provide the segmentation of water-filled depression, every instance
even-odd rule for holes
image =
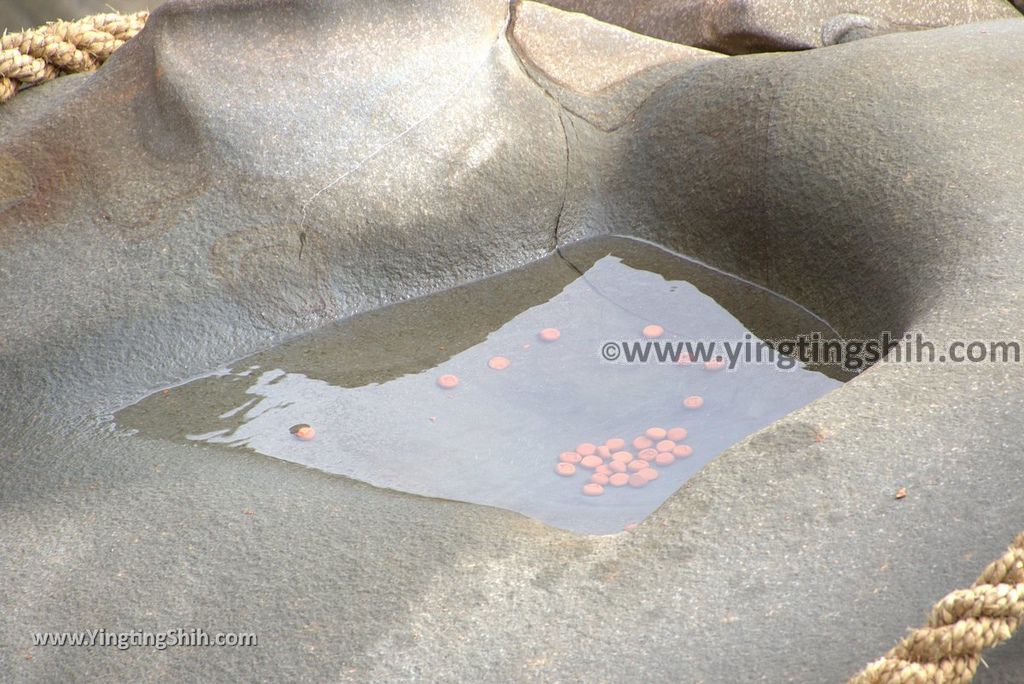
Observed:
[[[680,342],[742,343],[755,350],[759,342],[813,334],[834,335],[825,322],[785,298],[645,243],[621,238],[600,238],[578,243],[526,267],[457,288],[361,314],[244,359],[197,380],[156,393],[116,414],[116,424],[145,438],[195,441],[252,451],[389,489],[509,509],[565,529],[591,534],[615,533],[644,519],[714,457],[738,441],[839,386],[842,374],[778,362],[705,363],[698,348],[689,360]],[[646,361],[628,356],[649,350]]]

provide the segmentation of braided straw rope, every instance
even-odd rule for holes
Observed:
[[[952,592],[933,607],[927,626],[913,631],[882,658],[872,663],[850,680],[849,684],[958,684],[971,682],[981,660],[981,652],[1010,638],[1024,619],[1024,532],[1016,539],[1005,554],[986,568],[971,588]]]
[[[74,22],[56,21],[41,27],[17,33],[5,33],[0,39],[0,103],[6,102],[22,88],[38,84],[66,74],[94,71],[117,49],[141,30],[149,16],[148,11],[125,15],[114,13],[94,15]]]

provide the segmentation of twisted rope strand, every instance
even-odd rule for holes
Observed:
[[[149,16],[148,11],[125,15],[112,13],[94,15],[74,22],[56,21],[37,28],[11,34],[5,33],[0,39],[0,103],[6,102],[21,89],[44,82],[65,74],[94,71],[114,52],[143,28]]]
[[[983,651],[1011,638],[1024,619],[1024,533],[1021,533],[1003,556],[989,565],[970,588],[951,592],[933,607],[926,627],[916,629],[880,659],[872,663],[850,680],[848,684],[965,684],[973,680]]]

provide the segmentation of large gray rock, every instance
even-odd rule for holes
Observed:
[[[1015,338],[1024,325],[1020,126],[1023,23],[1017,20],[891,35],[808,52],[724,59],[626,35],[538,6],[506,36],[507,6],[499,0],[458,0],[439,13],[432,2],[173,2],[97,74],[61,79],[24,92],[0,110],[0,667],[10,679],[293,679],[374,680],[839,681],[889,648],[941,595],[968,583],[1022,528],[1024,379],[1015,365],[883,365],[722,454],[632,534],[595,538],[561,532],[495,509],[401,495],[248,454],[97,429],[94,417],[332,319],[511,269],[580,238],[615,233],[649,239],[781,292],[829,318],[847,336],[920,329],[934,340]],[[32,647],[31,631],[165,629],[181,626],[258,632],[256,649],[63,649]],[[1024,650],[1020,637],[987,656],[980,682],[1019,682]],[[583,65],[604,49],[608,67],[588,75]],[[554,287],[564,275],[539,272],[537,288]],[[450,316],[477,327],[456,297]],[[635,53],[626,69],[614,62],[621,46]]]
[[[526,76],[504,37],[508,7],[499,0],[468,0],[448,6],[444,18],[429,14],[426,2],[373,11],[360,4],[337,3],[307,15],[281,3],[249,3],[248,9],[224,10],[229,3],[175,2],[155,12],[143,36],[125,46],[95,77],[67,78],[21,93],[2,113],[3,173],[10,178],[0,221],[0,248],[12,255],[37,248],[39,237],[55,240],[45,261],[13,258],[8,275],[14,282],[63,275],[80,285],[57,300],[41,290],[21,293],[9,305],[36,312],[57,334],[44,340],[12,316],[0,323],[0,334],[17,353],[38,354],[37,345],[64,345],[127,353],[142,336],[158,335],[149,318],[171,302],[198,326],[194,343],[164,359],[183,370],[224,342],[244,348],[265,343],[283,330],[307,329],[333,318],[520,265],[552,249],[565,172],[564,139],[556,105]],[[81,381],[93,372],[98,383],[110,382],[103,364],[86,362],[63,354]],[[315,29],[319,37],[316,50],[300,50],[287,44]],[[462,254],[437,249],[440,235],[455,236]],[[166,369],[148,368],[146,383],[163,382]],[[100,287],[109,294],[97,299],[88,288]],[[439,185],[452,201],[437,202]],[[60,335],[75,328],[90,334]],[[395,37],[417,35],[415,43]]]
[[[642,3],[617,0],[546,0],[547,4],[558,8],[582,13],[653,37],[729,54],[744,54],[770,51],[806,49],[821,46],[822,27],[834,16],[848,14],[863,15],[902,31],[926,29],[1001,18],[1020,18],[1019,14],[1007,0],[941,0],[930,2],[917,2],[913,0],[697,0],[657,0]]]

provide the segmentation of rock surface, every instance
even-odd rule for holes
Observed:
[[[518,5],[515,13],[513,34],[519,55],[542,71],[555,83],[585,95],[594,95],[640,73],[672,62],[685,61],[697,64],[720,55],[679,44],[652,39],[576,13],[563,12],[539,3],[526,1]]]
[[[770,287],[820,312],[849,337],[918,329],[934,340],[1015,338],[1024,327],[1020,120],[1024,23],[1014,20],[889,35],[809,52],[689,61],[690,52],[653,44],[634,77],[613,65],[605,76],[536,81],[505,35],[509,8],[499,0],[457,0],[440,16],[432,2],[172,2],[97,74],[60,79],[23,93],[0,110],[0,666],[15,681],[90,679],[534,680],[839,682],[888,648],[946,592],[966,585],[1022,528],[1024,380],[1017,365],[883,365],[720,455],[632,534],[593,538],[565,533],[499,510],[396,494],[269,459],[96,429],[96,416],[329,320],[513,268],[578,238],[614,232],[649,239]],[[33,647],[32,631],[179,628],[256,631],[259,648],[132,650]],[[1024,642],[1019,637],[988,655],[977,682],[1013,682],[1024,666]],[[640,51],[650,43],[572,19],[579,40],[558,43],[568,65],[587,57],[589,31]],[[619,112],[612,128],[595,114],[606,105]],[[627,86],[657,73],[657,87]]]
[[[564,112],[579,116],[603,130],[610,130],[623,124],[653,91],[670,80],[713,59],[723,58],[721,54],[649,38],[577,13],[564,12],[540,3],[526,1],[518,4],[509,36],[528,74],[551,95],[557,99]],[[573,126],[571,118],[564,121],[568,135]]]
[[[987,20],[1020,17],[1019,13],[1005,0],[942,0],[924,3],[911,0],[867,0],[860,2],[845,0],[656,0],[649,2],[623,2],[619,0],[548,0],[547,4],[566,10],[580,12],[652,37],[728,54],[742,54],[786,50],[799,50],[821,46],[821,28],[833,17],[844,14],[861,14],[906,30],[933,28]]]

